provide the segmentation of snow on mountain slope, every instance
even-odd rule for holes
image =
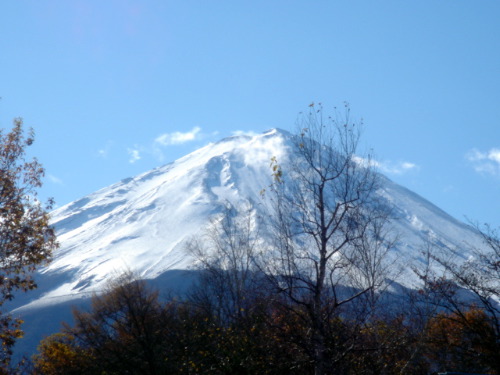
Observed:
[[[131,270],[143,278],[152,280],[170,269],[188,269],[194,260],[186,253],[185,241],[194,235],[202,233],[212,215],[223,210],[228,201],[236,205],[250,200],[261,204],[260,191],[271,184],[270,160],[274,155],[279,160],[286,160],[291,134],[280,130],[272,130],[256,136],[234,136],[206,146],[174,162],[105,188],[58,209],[52,213],[52,221],[56,228],[61,246],[50,265],[40,270],[38,280],[42,290],[36,299],[18,310],[34,308],[77,298],[99,290],[111,278],[126,270]],[[473,231],[414,193],[382,177],[383,187],[379,192],[389,204],[394,206],[393,226],[401,238],[397,251],[392,255],[407,265],[418,260],[425,238],[431,237],[448,246],[457,247],[465,243],[478,244],[478,239]],[[407,277],[411,278],[411,272],[407,272]]]
[[[269,164],[272,156],[280,156],[284,149],[284,133],[273,130],[256,137],[240,136],[228,138],[206,146],[174,162],[147,172],[134,178],[128,178],[58,209],[52,213],[52,222],[56,229],[61,246],[50,265],[40,270],[39,284],[57,274],[67,274],[68,278],[44,294],[35,304],[54,302],[87,294],[103,286],[106,281],[126,270],[132,270],[141,277],[151,279],[170,269],[187,269],[192,262],[185,250],[184,240],[203,231],[212,215],[222,210],[228,202],[236,204],[248,197],[259,200],[259,192],[271,183]]]

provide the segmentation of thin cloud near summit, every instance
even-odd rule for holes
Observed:
[[[484,173],[496,176],[500,176],[500,148],[491,148],[489,151],[483,152],[476,149],[473,149],[466,154],[466,159],[473,164],[474,170],[479,173]]]
[[[137,148],[133,148],[135,149],[128,148],[127,151],[130,156],[129,161],[132,164],[141,159],[140,150]]]
[[[177,131],[170,133],[165,133],[157,137],[154,141],[155,144],[162,146],[174,145],[178,145],[183,144],[187,142],[198,140],[201,138],[201,128],[197,126],[187,132],[181,132]]]
[[[372,159],[367,159],[360,157],[356,157],[355,160],[360,165],[373,167],[383,173],[397,175],[401,175],[410,171],[419,169],[418,165],[414,163],[403,161],[397,162],[383,161],[383,162]]]

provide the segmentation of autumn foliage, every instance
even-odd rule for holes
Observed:
[[[34,358],[34,374],[237,374],[314,374],[308,327],[302,312],[283,308],[283,304],[271,299],[264,310],[261,306],[238,321],[225,322],[186,301],[174,300],[161,302],[158,292],[148,287],[145,282],[127,278],[120,279],[105,295],[95,296],[90,311],[74,311],[75,325],[66,325],[62,332],[51,336],[41,342],[38,353]],[[376,316],[368,322],[361,325],[345,317],[335,317],[326,340],[328,358],[339,374],[428,374],[434,371],[450,371],[455,370],[496,374],[493,362],[498,360],[498,352],[487,313],[478,309],[471,309],[464,314],[467,324],[453,314],[439,313],[428,319],[423,330],[412,318],[411,314],[400,314],[396,316]],[[349,347],[337,347],[340,341]]]
[[[472,309],[459,313],[441,313],[430,320],[427,334],[428,346],[428,357],[434,362],[439,363],[440,369],[474,372],[488,372],[497,368],[500,354],[500,345],[496,340],[492,321],[484,311],[477,308]]]
[[[35,158],[30,159],[26,156],[27,148],[34,143],[34,135],[32,131],[24,132],[22,119],[16,119],[10,132],[0,131],[0,288],[0,372],[6,372],[11,360],[13,346],[16,340],[23,335],[21,328],[22,321],[12,317],[1,310],[6,301],[13,300],[15,291],[26,291],[36,288],[36,283],[32,276],[36,267],[48,261],[57,244],[54,232],[49,223],[49,211],[53,203],[49,201],[46,206],[37,199],[37,191],[42,185],[44,170],[41,165]]]

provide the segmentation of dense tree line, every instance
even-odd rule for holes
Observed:
[[[116,282],[106,294],[94,297],[90,311],[75,311],[75,323],[42,341],[33,360],[32,374],[247,374],[309,374],[315,372],[314,355],[309,346],[310,336],[306,309],[297,306],[293,312],[274,296],[262,296],[246,306],[252,311],[227,320],[219,318],[212,306],[202,306],[198,301],[181,300],[160,301],[158,292],[149,288],[145,281],[139,281],[127,276]],[[363,324],[346,316],[332,317],[325,340],[325,357],[335,363],[335,370],[327,373],[348,374],[429,374],[436,371],[462,371],[498,374],[494,363],[499,354],[492,322],[486,311],[471,307],[460,316],[454,313],[441,312],[425,318],[425,322],[412,311],[375,315]]]

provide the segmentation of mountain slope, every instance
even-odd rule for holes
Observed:
[[[71,320],[71,305],[85,306],[93,292],[98,292],[106,286],[108,281],[125,271],[132,271],[141,278],[152,280],[156,286],[186,288],[189,284],[193,273],[181,272],[190,268],[194,261],[186,249],[186,241],[204,231],[213,215],[222,212],[229,203],[237,207],[250,202],[259,215],[266,215],[265,202],[260,193],[272,183],[270,161],[273,156],[285,166],[287,158],[291,157],[291,134],[281,130],[271,130],[260,135],[230,137],[204,147],[176,161],[132,178],[128,178],[55,210],[52,214],[52,222],[56,229],[61,246],[54,255],[53,263],[39,270],[37,275],[38,289],[27,294],[17,296],[10,308],[27,322],[23,327],[27,336],[16,345],[18,355],[32,353],[43,336],[59,330],[61,320]],[[381,187],[378,193],[392,209],[391,226],[400,238],[397,247],[390,255],[390,262],[401,268],[402,276],[398,281],[406,287],[412,287],[419,283],[411,268],[422,261],[421,251],[430,237],[437,245],[460,249],[463,258],[469,257],[467,247],[480,246],[481,240],[471,228],[453,218],[418,195],[380,175]]]
[[[50,265],[40,270],[39,284],[43,285],[45,279],[52,279],[59,275],[66,275],[61,283],[48,290],[34,304],[46,304],[85,295],[105,285],[106,281],[127,269],[132,270],[141,277],[151,279],[170,269],[187,269],[192,261],[185,251],[184,241],[194,235],[201,233],[214,213],[220,212],[228,202],[237,204],[248,199],[260,200],[259,192],[271,183],[269,163],[272,156],[279,156],[284,152],[286,132],[271,131],[255,137],[240,136],[228,138],[200,149],[176,161],[133,178],[128,178],[58,209],[52,213],[52,223],[56,228],[61,246]]]
[[[185,241],[195,235],[200,235],[214,213],[221,212],[228,202],[237,205],[250,200],[260,209],[263,201],[258,193],[271,184],[270,160],[274,155],[279,160],[285,160],[289,152],[290,133],[279,130],[272,130],[257,136],[234,136],[204,147],[176,161],[133,178],[123,180],[58,209],[52,215],[61,246],[50,265],[40,270],[39,283],[42,287],[36,299],[23,308],[29,308],[79,298],[102,288],[109,279],[126,270],[131,270],[144,279],[154,279],[168,270],[189,268],[193,261],[185,250]],[[379,192],[389,205],[394,207],[392,225],[401,239],[395,254],[406,264],[417,261],[425,239],[431,237],[448,246],[461,247],[464,243],[475,244],[479,241],[473,231],[421,197],[381,176],[382,188]],[[45,283],[44,280],[59,280]],[[415,282],[406,278],[409,284]]]

